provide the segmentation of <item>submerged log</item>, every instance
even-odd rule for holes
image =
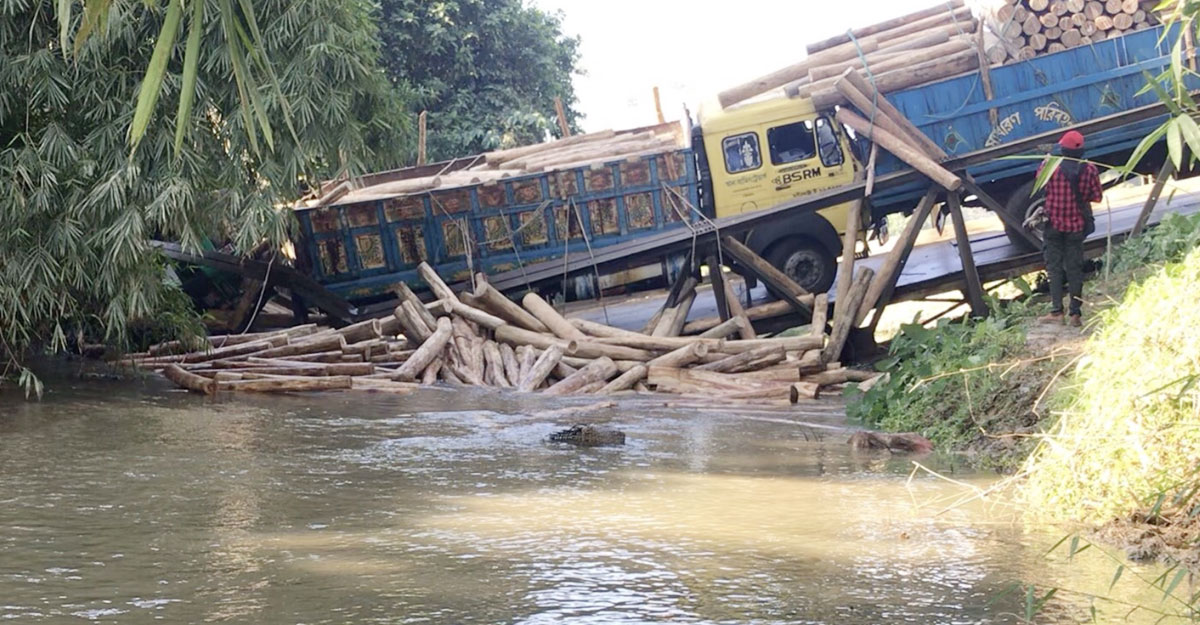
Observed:
[[[163,375],[179,386],[190,391],[202,393],[208,395],[214,395],[217,389],[217,383],[215,380],[203,377],[187,371],[175,364],[169,364],[163,370]]]
[[[401,381],[410,382],[416,380],[417,376],[437,357],[443,352],[452,335],[452,325],[450,319],[438,319],[437,329],[430,338],[422,344],[398,371],[394,379]]]
[[[617,373],[617,365],[609,358],[603,357],[595,360],[590,364],[565,378],[545,391],[549,395],[563,395],[575,392],[588,385],[598,382],[605,382]]]

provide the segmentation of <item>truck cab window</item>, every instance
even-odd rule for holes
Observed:
[[[816,134],[822,163],[828,167],[840,165],[844,162],[844,156],[832,123],[826,117],[820,117],[816,123]]]
[[[725,164],[727,172],[732,174],[756,169],[761,166],[761,157],[757,135],[753,133],[746,133],[724,138],[722,142],[722,150],[724,154]]]
[[[772,164],[779,165],[809,159],[816,156],[816,149],[814,144],[812,120],[770,128],[767,132]]]

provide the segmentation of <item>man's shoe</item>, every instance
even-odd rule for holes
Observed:
[[[1081,314],[1074,314],[1069,316],[1069,325],[1073,327],[1082,327]]]
[[[1064,319],[1063,313],[1059,312],[1052,312],[1048,314],[1040,317],[1037,320],[1041,323],[1061,323]]]

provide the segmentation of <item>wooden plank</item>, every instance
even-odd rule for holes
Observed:
[[[899,239],[885,260],[860,306],[857,321],[860,324],[870,310],[875,307],[876,313],[868,330],[873,334],[883,310],[889,302],[895,287],[923,226],[928,217],[940,191],[937,187],[931,187],[918,204]]]
[[[967,296],[971,306],[973,315],[980,317],[987,316],[988,310],[983,297],[983,289],[970,245],[969,236],[961,210],[960,201],[956,193],[952,192],[948,194],[947,202],[951,215],[955,231],[957,247],[962,265],[963,276],[966,284]]]
[[[1148,221],[1150,215],[1153,211],[1168,179],[1174,174],[1176,169],[1174,164],[1169,155],[1165,160],[1159,172],[1156,177],[1155,182],[1129,236],[1139,236],[1144,229]]]
[[[784,299],[790,303],[797,312],[807,319],[811,319],[812,311],[810,306],[800,299],[809,294],[785,274],[773,266],[739,241],[731,237],[727,236],[722,239],[723,248],[749,271],[755,274],[758,278],[771,287]]]

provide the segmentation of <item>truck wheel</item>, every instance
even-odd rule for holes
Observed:
[[[805,238],[788,238],[771,245],[765,257],[767,261],[787,275],[808,292],[816,294],[827,292],[833,283],[836,270],[836,258],[815,241]]]
[[[1031,179],[1012,193],[1005,206],[1007,215],[1022,223],[1026,221],[1044,208],[1045,198],[1044,188],[1036,194],[1030,197],[1036,180]],[[1010,243],[1022,251],[1027,252],[1038,251],[1035,247],[1016,231],[1005,223],[1004,228]],[[1039,224],[1031,230],[1040,236],[1042,228]]]

